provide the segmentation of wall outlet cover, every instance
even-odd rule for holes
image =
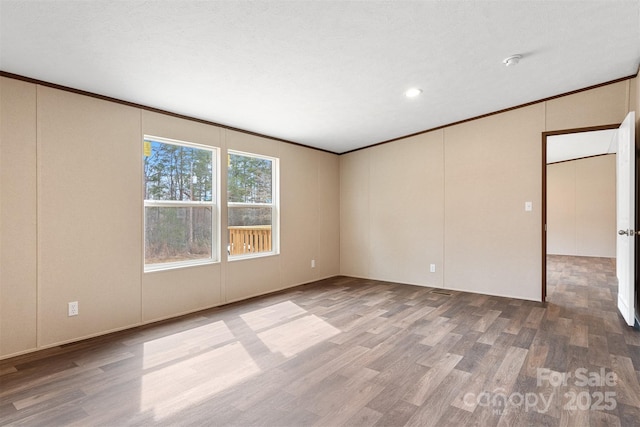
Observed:
[[[68,305],[68,315],[69,317],[73,316],[77,316],[79,313],[79,309],[78,302],[76,301],[72,302],[69,302]]]

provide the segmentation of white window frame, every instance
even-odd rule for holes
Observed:
[[[144,134],[143,137],[143,143],[148,140],[161,143],[205,150],[212,152],[212,191],[215,195],[210,202],[194,201],[152,200],[143,199],[143,256],[144,272],[150,272],[219,263],[220,261],[219,253],[220,241],[220,183],[220,150],[218,147]],[[146,262],[146,207],[202,207],[204,206],[211,208],[211,218],[212,222],[211,227],[211,257],[199,259],[171,262],[148,264]],[[144,196],[144,174],[143,172],[142,189],[142,193]]]
[[[272,203],[243,203],[229,202],[228,197],[228,187],[225,196],[227,199],[227,229],[226,233],[227,247],[228,248],[230,244],[229,240],[228,221],[228,212],[229,208],[236,207],[240,208],[245,207],[253,208],[254,207],[271,207],[272,213],[271,235],[272,241],[272,247],[270,252],[261,252],[237,255],[231,255],[227,249],[227,261],[233,261],[279,255],[280,253],[280,196],[280,171],[279,158],[252,153],[234,150],[227,150],[227,155],[237,155],[268,160],[272,162]],[[228,176],[228,168],[227,170],[227,178]]]

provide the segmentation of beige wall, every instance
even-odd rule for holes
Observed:
[[[545,102],[546,112],[546,131],[550,131],[621,123],[624,118],[629,111],[629,102],[630,80],[626,80],[618,83],[602,86],[598,88],[558,98]]]
[[[141,168],[140,111],[132,108],[45,87],[38,86],[37,116],[38,234],[38,346],[45,346],[107,331],[120,329],[140,322],[140,301],[141,229],[142,210],[140,199]],[[78,301],[80,316],[67,318],[68,301]]]
[[[445,288],[540,300],[541,264],[541,145],[540,132],[544,122],[544,105],[535,105],[445,129]],[[533,202],[533,212],[525,212],[526,201]]]
[[[341,223],[341,274],[381,279],[534,300],[541,300],[542,260],[542,235],[541,216],[542,132],[547,131],[620,123],[629,110],[631,82],[627,80],[461,124],[388,144],[358,151],[340,157]],[[436,273],[426,273],[429,263],[437,263]],[[525,212],[526,201],[533,202],[533,212]],[[413,240],[414,233],[424,238]]]
[[[607,155],[547,165],[547,254],[606,257],[616,258],[616,155]]]
[[[0,359],[6,357],[182,314],[336,275],[339,271],[339,156],[143,110],[3,77],[0,81],[1,131],[0,232]],[[227,148],[280,157],[281,217],[281,255],[227,262],[224,252],[218,264],[143,273],[142,142],[143,133],[219,147],[224,160]],[[67,304],[71,301],[79,301],[79,317],[67,317]],[[221,189],[225,188],[226,162],[220,161]],[[226,229],[226,204],[220,206],[221,229]],[[221,247],[226,248],[226,233],[221,233]],[[316,268],[311,268],[311,259],[316,260]]]
[[[443,198],[444,193],[443,132],[437,131],[346,155],[341,157],[341,272],[346,275],[442,287],[444,221]],[[437,270],[432,274],[429,269],[430,264],[435,264]]]
[[[36,347],[37,324],[36,233],[36,86],[0,77],[0,355],[16,353]]]

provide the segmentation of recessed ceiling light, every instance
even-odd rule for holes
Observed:
[[[405,92],[405,96],[409,98],[413,98],[419,96],[422,92],[422,90],[418,88],[410,88]]]
[[[508,67],[517,65],[522,58],[522,55],[518,54],[516,54],[508,57],[503,60],[503,64],[504,64]]]

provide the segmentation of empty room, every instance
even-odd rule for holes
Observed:
[[[640,144],[640,1],[410,1],[0,0],[0,425],[51,426],[213,425],[218,426],[640,426],[640,302],[638,292],[640,218],[637,155]]]

